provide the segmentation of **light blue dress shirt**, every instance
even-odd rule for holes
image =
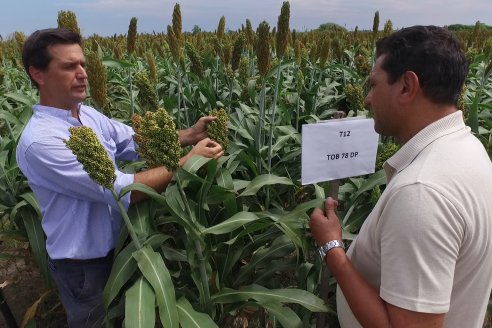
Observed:
[[[38,105],[34,105],[33,115],[25,127],[18,143],[16,156],[19,168],[27,178],[29,184],[40,204],[42,215],[42,225],[47,238],[47,252],[52,259],[70,258],[75,259],[88,259],[102,257],[114,248],[122,222],[118,207],[111,192],[93,181],[85,171],[72,152],[63,142],[71,137],[68,128],[82,125],[90,127],[96,134],[113,162],[120,160],[132,161],[138,159],[133,138],[133,130],[129,126],[108,118],[89,106],[80,105],[79,112],[80,121],[72,117],[70,111]],[[116,193],[134,181],[134,175],[124,173],[118,170],[115,163],[116,181],[114,185]],[[121,199],[125,209],[129,208],[130,192]]]

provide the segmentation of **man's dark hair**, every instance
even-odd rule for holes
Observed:
[[[44,71],[48,66],[52,58],[47,48],[52,45],[63,44],[78,44],[82,46],[82,39],[79,34],[67,29],[55,28],[48,28],[50,29],[37,30],[28,37],[24,44],[22,52],[22,57],[24,68],[34,84],[38,87],[37,83],[32,78],[29,73],[29,67],[31,66]]]
[[[376,46],[376,57],[386,55],[381,67],[388,75],[389,79],[388,83],[393,84],[407,71],[413,71],[418,77],[423,93],[428,99],[437,104],[456,105],[468,72],[468,63],[459,42],[451,32],[443,28],[434,26],[415,26],[405,28],[377,41]]]

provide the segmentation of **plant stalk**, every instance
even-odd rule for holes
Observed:
[[[256,132],[256,144],[258,152],[260,153],[261,149],[263,146],[263,139],[262,135],[263,125],[265,118],[265,106],[266,100],[265,102],[266,94],[266,80],[263,76],[262,85],[262,87],[260,95],[260,102],[259,107],[260,111],[259,116],[259,121],[257,125]],[[260,174],[262,170],[261,169],[261,158],[260,154],[257,158],[257,168],[258,174]]]
[[[132,82],[132,74],[131,69],[128,70],[129,78],[129,92],[130,100],[131,112],[130,121],[132,117],[133,117],[134,113],[134,103]]]
[[[299,131],[299,122],[300,112],[299,114],[300,108],[300,93],[297,98],[296,109],[296,131]]]
[[[137,249],[138,250],[142,248],[142,246],[139,241],[131,222],[125,209],[119,200],[119,198],[114,189],[112,187],[111,191],[118,205],[121,214],[129,232],[131,238]]]
[[[200,276],[202,283],[204,295],[200,295],[202,305],[205,309],[209,310],[210,300],[210,293],[209,289],[208,278],[205,265],[205,259],[203,253],[202,246],[200,242],[201,240],[195,236],[194,241],[195,249],[199,262],[199,266]],[[175,175],[179,190],[184,202],[187,212],[189,216],[192,221],[197,221],[193,219],[192,212],[187,201],[187,198],[178,175]]]
[[[232,98],[233,88],[233,84],[234,78],[233,76],[230,80],[229,87],[229,94],[228,111],[228,115],[230,115],[231,111]]]
[[[177,88],[177,117],[176,115],[177,121],[177,126],[178,130],[181,129],[181,114],[180,116],[181,108],[181,75],[179,63],[177,65],[177,72],[176,70],[178,83]]]
[[[272,150],[273,136],[273,129],[275,125],[276,102],[277,101],[279,84],[281,71],[281,60],[277,68],[277,73],[275,85],[274,96],[272,106],[271,118],[270,122],[269,137],[268,158],[268,173],[271,173]]]

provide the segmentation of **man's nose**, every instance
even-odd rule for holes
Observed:
[[[367,94],[364,99],[364,103],[365,107],[370,107],[370,99],[369,94]]]
[[[77,78],[80,79],[87,79],[87,74],[85,68],[82,66],[80,66],[77,72]]]

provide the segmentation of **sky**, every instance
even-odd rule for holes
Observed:
[[[102,36],[110,36],[116,34],[126,34],[132,17],[137,17],[137,32],[142,33],[165,32],[168,25],[172,25],[172,14],[175,3],[180,3],[183,31],[191,31],[195,25],[206,31],[212,31],[216,29],[221,16],[226,18],[226,29],[237,30],[249,18],[254,30],[263,21],[267,21],[272,28],[276,26],[283,0],[186,0],[176,1],[154,0],[0,0],[0,34],[4,39],[11,37],[14,32],[18,31],[28,35],[38,29],[57,26],[58,11],[71,11],[75,13],[81,33],[85,38],[94,34]],[[290,28],[302,31],[314,29],[325,23],[335,23],[349,29],[372,30],[374,14],[378,10],[380,19],[379,29],[382,30],[385,22],[391,20],[394,30],[413,25],[436,25],[441,26],[453,24],[474,25],[477,21],[492,26],[492,0],[290,0]]]

